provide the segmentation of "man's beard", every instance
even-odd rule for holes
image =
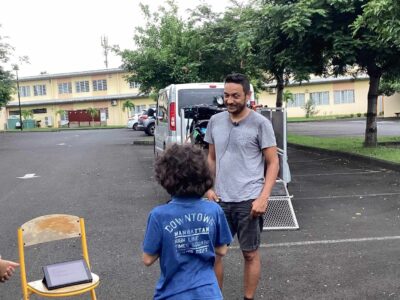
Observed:
[[[241,113],[246,107],[246,101],[243,102],[229,105],[226,105],[229,113],[234,114],[232,115],[237,115]]]

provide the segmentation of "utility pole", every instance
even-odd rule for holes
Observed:
[[[19,68],[17,64],[13,65],[13,68],[16,73],[17,90],[18,100],[19,110],[20,128],[21,132],[23,130],[22,115],[21,107],[20,94],[19,81],[18,72]]]
[[[108,54],[111,48],[108,43],[108,37],[106,36],[102,36],[101,39],[101,45],[103,49],[103,53],[105,58],[104,64],[105,63],[106,68],[108,69]]]

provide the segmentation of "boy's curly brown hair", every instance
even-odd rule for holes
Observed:
[[[198,147],[188,144],[183,145],[173,144],[166,149],[162,155],[158,157],[155,163],[155,177],[158,183],[172,196],[195,196],[200,197],[204,195],[206,191],[213,186],[213,178],[209,169],[204,151]]]

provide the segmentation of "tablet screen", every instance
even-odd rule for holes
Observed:
[[[87,282],[92,282],[91,274],[87,267],[85,260],[75,260],[77,261],[72,261],[55,264],[44,267],[45,276],[47,285],[49,289],[53,287],[55,288],[65,286]]]

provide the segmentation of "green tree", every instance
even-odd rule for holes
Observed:
[[[122,110],[124,111],[127,110],[127,116],[129,119],[130,111],[135,108],[134,102],[133,104],[130,100],[126,100],[123,104],[122,106]]]
[[[93,124],[92,126],[94,126],[94,118],[99,115],[99,110],[95,108],[89,107],[91,108],[89,108],[85,111],[91,116]]]
[[[292,102],[293,102],[294,98],[294,97],[293,93],[289,90],[284,90],[283,95],[283,102],[287,103]]]
[[[253,11],[253,16],[248,19],[251,20],[253,31],[253,52],[256,59],[256,65],[260,66],[266,76],[264,77],[267,82],[274,80],[276,83],[277,94],[276,99],[276,106],[281,107],[284,100],[284,87],[288,84],[289,80],[303,81],[309,79],[309,74],[313,73],[317,74],[321,73],[321,66],[323,63],[323,59],[319,50],[322,45],[313,45],[309,35],[300,42],[296,36],[285,30],[283,24],[292,18],[296,13],[296,5],[300,0],[265,0],[259,1],[260,7]],[[318,9],[308,11],[309,14],[322,13]]]
[[[21,114],[24,120],[27,120],[29,118],[33,118],[34,114],[32,110],[23,110],[22,109]]]
[[[400,7],[398,1],[394,0],[369,0],[363,7],[363,14],[358,16],[352,27],[357,31],[363,28],[366,28],[374,34],[379,43],[388,44],[400,50]],[[391,72],[386,72],[382,75],[382,79],[379,85],[379,94],[390,96],[396,92],[400,92],[400,69],[397,65]]]
[[[7,37],[0,35],[0,107],[8,103],[11,99],[12,94],[15,92],[15,83],[13,74],[9,71],[5,70],[3,64],[7,63],[13,51],[13,47],[7,42]],[[1,23],[0,26],[1,29]]]
[[[166,7],[160,7],[157,12],[151,13],[147,5],[139,4],[147,24],[142,27],[137,27],[134,39],[136,46],[136,50],[130,50],[126,49],[122,51],[116,50],[121,57],[123,64],[121,66],[131,74],[126,78],[130,82],[139,82],[141,91],[145,93],[149,93],[160,89],[171,83],[180,83],[198,81],[198,76],[197,64],[189,59],[191,53],[196,50],[192,46],[192,40],[191,31],[188,26],[178,15],[178,8],[173,1],[166,1]]]
[[[245,73],[253,79],[253,83],[257,86],[261,86],[261,82],[254,82],[258,69],[254,67],[251,54],[251,45],[247,30],[251,30],[250,25],[246,23],[249,16],[250,6],[244,6],[237,3],[222,15],[215,13],[206,5],[200,5],[191,12],[187,20],[178,17],[178,9],[173,1],[166,1],[166,7],[161,7],[157,12],[151,13],[148,6],[140,5],[146,20],[146,26],[137,28],[134,38],[136,46],[136,50],[116,50],[123,60],[123,67],[131,74],[127,77],[127,81],[135,81],[141,84],[141,91],[147,93],[153,92],[173,83],[184,83],[206,81],[221,81],[228,73],[235,72]]]
[[[66,111],[62,109],[60,109],[56,111],[56,114],[60,116],[61,118],[61,116],[65,116],[66,115]]]
[[[391,22],[393,15],[396,20],[400,20],[400,9],[394,9],[389,16],[382,15],[386,10],[381,3],[388,3],[392,0],[369,0],[368,2],[360,0],[300,0],[294,4],[294,12],[282,25],[282,31],[298,44],[298,48],[308,54],[303,47],[306,43],[313,47],[322,60],[313,65],[318,66],[321,61],[323,62],[321,73],[327,75],[351,74],[366,73],[369,77],[369,88],[367,100],[368,105],[364,145],[368,147],[377,145],[377,124],[376,120],[377,110],[377,97],[379,93],[379,85],[382,78],[396,78],[400,72],[400,49],[396,43],[395,35],[384,35],[385,32],[398,32],[400,28],[400,22]],[[368,12],[368,8],[379,16],[372,21]],[[369,22],[371,21],[375,22],[372,28]],[[395,6],[396,0],[390,2]]]

